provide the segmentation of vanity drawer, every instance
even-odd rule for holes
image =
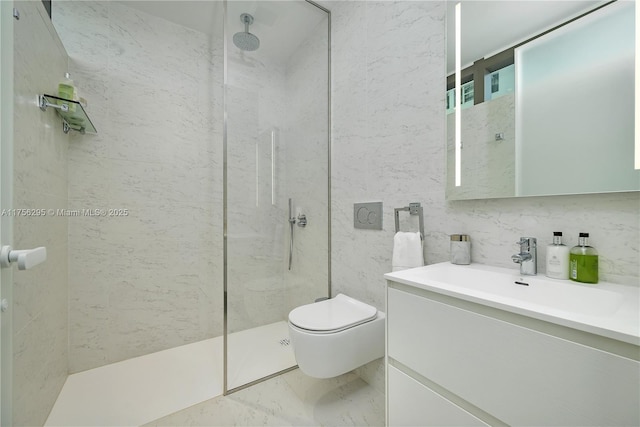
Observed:
[[[429,388],[393,366],[388,366],[389,395],[389,425],[394,427],[399,426],[488,426],[469,413],[433,391]]]
[[[460,308],[389,287],[388,292],[388,356],[422,375],[455,395],[510,425],[640,425],[638,382],[640,378],[640,364],[636,361]]]

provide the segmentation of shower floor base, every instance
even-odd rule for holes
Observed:
[[[223,390],[223,337],[210,339],[166,350],[70,375],[64,385],[45,425],[50,426],[139,426],[222,394]],[[229,353],[228,385],[233,388],[296,365],[291,346],[280,342],[289,338],[287,323],[283,321],[231,334],[228,339]]]
[[[287,322],[282,321],[230,334],[228,340],[229,356],[227,362],[228,367],[227,378],[227,385],[229,390],[242,386],[256,380],[295,366],[296,362],[292,347],[289,342],[289,332]]]

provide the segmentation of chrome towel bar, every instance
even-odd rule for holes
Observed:
[[[420,236],[424,241],[424,226],[423,209],[420,203],[410,203],[408,207],[398,208],[394,208],[395,220],[395,231],[398,232],[400,231],[399,216],[399,212],[404,211],[408,211],[412,215],[418,215],[419,223]]]

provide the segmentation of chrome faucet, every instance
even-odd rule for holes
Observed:
[[[514,263],[520,263],[520,275],[537,275],[537,239],[532,237],[521,237],[520,241],[515,243],[520,245],[520,252],[511,256]]]

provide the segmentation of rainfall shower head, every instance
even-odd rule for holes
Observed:
[[[239,32],[233,35],[233,40],[234,44],[240,49],[244,51],[254,51],[258,49],[260,45],[260,42],[257,36],[249,32],[249,27],[253,22],[254,18],[250,14],[244,13],[240,15],[241,22],[246,26],[244,32]]]

